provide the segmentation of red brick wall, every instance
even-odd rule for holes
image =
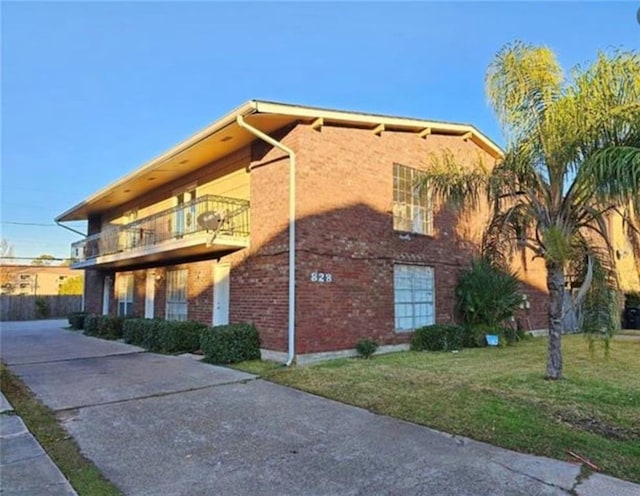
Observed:
[[[436,322],[451,322],[454,318],[453,290],[459,273],[478,252],[477,248],[488,212],[487,208],[478,208],[470,221],[449,210],[436,209],[433,235],[404,236],[393,230],[392,208],[393,163],[423,170],[429,162],[430,154],[449,149],[464,163],[472,164],[481,158],[487,166],[493,166],[494,160],[471,142],[457,137],[433,135],[423,139],[412,133],[384,132],[380,137],[367,130],[326,126],[317,132],[308,126],[299,126],[295,131],[299,143],[297,189],[298,273],[297,347],[299,353],[326,351],[353,347],[360,338],[373,337],[381,344],[406,342],[408,334],[394,332],[393,263],[426,265],[434,268]],[[333,282],[329,284],[311,283],[308,276],[315,271],[332,273]],[[535,311],[541,308],[539,290],[529,286]],[[535,321],[540,328],[545,323]]]
[[[324,126],[319,132],[301,124],[274,135],[298,152],[297,191],[297,313],[297,353],[307,353],[351,348],[363,337],[372,338],[383,344],[407,342],[409,334],[394,332],[393,267],[395,263],[428,265],[434,268],[436,321],[443,322],[453,321],[453,289],[459,272],[476,252],[487,212],[486,208],[477,210],[472,219],[461,218],[454,212],[438,209],[434,219],[435,230],[432,236],[413,235],[405,236],[393,231],[392,210],[393,162],[415,168],[425,168],[431,154],[450,148],[460,159],[470,163],[482,158],[489,167],[494,161],[470,141],[456,137],[433,135],[423,139],[412,133],[384,132],[380,137],[367,130]],[[289,161],[284,153],[256,140],[251,147],[251,246],[221,259],[232,264],[230,284],[230,322],[254,322],[260,331],[263,348],[284,351],[287,345],[288,277],[288,187]],[[166,269],[188,268],[189,319],[212,323],[214,253],[210,260],[156,267],[155,317],[165,316]],[[532,300],[531,327],[545,327],[544,279],[538,262],[528,262],[524,287]],[[144,315],[145,270],[135,272],[136,287],[133,305],[137,314]],[[101,311],[102,291],[98,272],[93,271],[87,305]],[[332,273],[333,283],[311,283],[310,272]]]

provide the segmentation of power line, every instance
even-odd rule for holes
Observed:
[[[39,256],[32,257],[16,256],[6,256],[0,257],[0,260],[30,260],[41,259],[41,255]],[[45,261],[65,261],[69,259],[67,258],[47,257],[41,260]]]
[[[50,227],[59,227],[55,224],[35,223],[28,222],[6,221],[0,221],[0,223],[4,224],[19,225],[31,226]]]

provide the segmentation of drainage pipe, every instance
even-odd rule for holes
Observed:
[[[288,356],[285,365],[290,367],[295,357],[295,296],[296,257],[295,246],[296,242],[295,230],[295,226],[296,177],[296,155],[293,150],[256,128],[247,123],[241,115],[237,115],[236,120],[239,126],[245,129],[255,136],[273,146],[285,152],[289,157],[289,261],[288,302]]]

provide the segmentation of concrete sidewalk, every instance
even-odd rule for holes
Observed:
[[[34,495],[68,496],[77,494],[37,441],[28,430],[20,417],[14,414],[12,406],[0,392],[0,472],[1,476],[0,485],[0,493],[7,496]]]
[[[640,486],[598,474],[581,479],[579,465],[518,453],[466,439],[459,438],[274,384],[234,370],[199,363],[190,358],[155,355],[121,343],[109,343],[59,329],[59,325],[40,322],[25,326],[2,325],[2,359],[47,405],[54,409],[82,450],[108,478],[129,495],[250,495],[356,495],[363,494],[434,495],[572,495],[592,496],[606,494],[637,496]]]

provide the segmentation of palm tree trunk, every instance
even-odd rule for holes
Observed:
[[[562,360],[561,341],[563,326],[563,320],[564,284],[565,280],[564,273],[564,269],[562,265],[554,262],[547,262],[546,266],[547,270],[547,286],[549,293],[549,337],[546,378],[553,380],[562,379]]]

